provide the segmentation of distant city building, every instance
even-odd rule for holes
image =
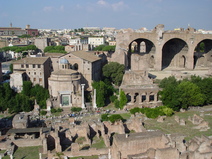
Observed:
[[[23,85],[23,81],[31,81],[33,84],[34,85],[38,84],[44,87],[44,88],[48,88],[48,79],[51,73],[51,61],[49,57],[27,57],[29,58],[24,58],[20,60],[13,62],[13,73],[11,74],[10,83],[11,88],[18,92],[21,92]]]
[[[37,36],[38,34],[38,29],[31,29],[30,26],[31,25],[27,25],[25,29],[23,29],[19,27],[12,27],[12,24],[10,24],[10,27],[0,27],[0,36],[20,36],[26,34],[32,36]]]
[[[101,30],[100,27],[83,27],[84,30],[93,31],[97,30],[95,31],[99,30],[97,31]]]
[[[89,37],[88,40],[88,44],[90,44],[91,50],[97,46],[102,45],[106,44],[105,43],[105,38],[103,37]]]
[[[34,36],[40,35],[39,34],[38,29],[34,29],[30,28],[30,25],[27,25],[25,29],[27,31],[27,35]]]
[[[36,38],[34,42],[34,45],[39,49],[43,51],[45,48],[46,47],[51,45],[51,39],[49,38]]]

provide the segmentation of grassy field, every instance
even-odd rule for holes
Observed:
[[[106,146],[102,137],[99,138],[95,137],[93,139],[93,145],[92,143],[91,148],[95,148],[100,149],[101,148],[105,148]]]
[[[38,159],[39,157],[39,148],[41,147],[37,146],[33,146],[31,147],[23,147],[25,148],[20,147],[16,150],[13,157],[15,158],[13,159]],[[4,159],[10,159],[10,158],[9,156],[5,156],[5,157],[2,158]]]
[[[153,130],[160,130],[166,133],[171,134],[180,134],[185,135],[185,139],[188,140],[189,140],[195,136],[199,136],[203,135],[210,136],[212,135],[212,115],[208,115],[211,114],[212,114],[212,106],[207,106],[209,107],[204,107],[198,110],[191,110],[184,112],[180,112],[174,113],[176,114],[171,117],[166,117],[164,122],[162,123],[155,121],[158,119],[149,119],[144,122],[145,124],[145,128]],[[194,129],[192,128],[197,125],[192,124],[188,119],[189,116],[193,117],[192,116],[195,114],[200,115],[200,111],[204,111],[204,120],[208,122],[209,124],[210,129],[206,131],[199,131],[198,129]],[[184,126],[179,125],[175,120],[174,118],[175,116],[179,116],[180,119],[184,119],[186,123],[186,125]],[[208,108],[210,109],[207,109]]]
[[[81,158],[86,159],[98,159],[98,156],[80,156],[76,157],[72,157],[68,159],[77,159]]]

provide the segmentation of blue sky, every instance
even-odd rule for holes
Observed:
[[[103,27],[114,27],[118,29],[125,28],[129,28],[138,29],[145,26],[148,29],[153,29],[158,24],[165,24],[165,31],[179,27],[187,28],[189,24],[192,28],[201,29],[212,30],[212,0],[0,0],[0,27],[9,27],[11,21],[14,27],[20,27],[25,28],[26,24],[31,24],[31,28],[46,29],[50,28],[55,29],[73,29],[87,26],[94,27],[92,26]]]

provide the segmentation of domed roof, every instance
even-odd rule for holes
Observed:
[[[63,58],[60,59],[60,64],[68,64],[69,63],[67,59]]]

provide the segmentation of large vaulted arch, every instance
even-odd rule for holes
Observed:
[[[155,62],[155,46],[152,41],[143,38],[139,38],[134,40],[129,44],[128,48],[127,61],[127,67],[128,69],[137,70],[143,70],[145,66],[146,67],[154,68]]]
[[[200,41],[197,45],[194,51],[194,69],[196,69],[206,67],[210,67],[212,64],[212,40],[208,39],[206,39],[201,41]]]
[[[165,43],[162,49],[162,69],[164,69],[168,68],[173,69],[186,68],[186,64],[188,51],[188,46],[186,42],[181,39],[175,38],[173,39],[171,39]]]

